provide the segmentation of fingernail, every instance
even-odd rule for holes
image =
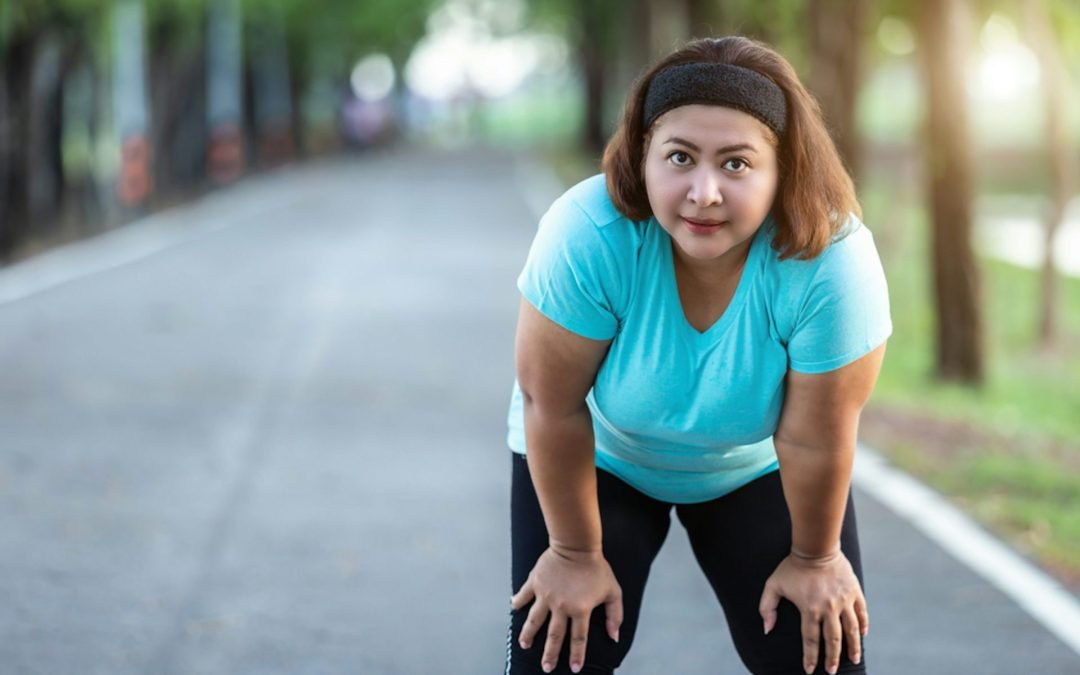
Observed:
[[[553,665],[550,663],[546,662],[542,664],[542,668],[545,673],[550,673],[553,669]]]
[[[804,666],[804,669],[807,674],[808,675],[812,675],[813,672],[815,667],[813,664],[808,664]]]
[[[620,631],[616,630],[614,638],[615,642],[618,643],[619,641],[619,632]]]
[[[571,669],[573,673],[577,673],[580,672],[582,666],[578,663],[572,663],[571,665]]]
[[[852,661],[855,665],[859,665],[861,661],[861,654],[857,654],[852,660]]]
[[[528,649],[529,645],[527,641],[523,639],[519,641],[519,643],[522,649]]]
[[[837,670],[839,666],[830,666],[827,668],[827,672],[831,675],[836,675]]]

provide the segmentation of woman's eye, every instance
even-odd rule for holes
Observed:
[[[723,166],[734,172],[739,172],[748,167],[748,164],[743,160],[739,158],[733,158],[726,161]]]
[[[677,166],[686,166],[691,163],[691,159],[687,153],[681,151],[677,151],[669,154],[669,160]]]

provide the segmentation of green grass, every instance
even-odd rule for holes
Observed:
[[[511,146],[538,144],[546,145],[554,139],[570,139],[577,136],[582,125],[583,107],[580,93],[576,87],[537,88],[516,96],[490,101],[478,107],[478,112],[481,137],[489,141]]]
[[[875,234],[887,273],[894,327],[883,369],[870,404],[872,408],[918,419],[931,419],[965,431],[941,439],[923,429],[909,429],[907,437],[893,433],[869,440],[901,467],[931,484],[984,524],[1072,584],[1080,584],[1080,459],[1080,280],[1062,277],[1058,309],[1061,332],[1058,348],[1047,352],[1036,347],[1040,273],[989,259],[979,259],[984,327],[986,381],[979,389],[934,380],[934,326],[925,209],[899,197],[882,184],[872,185],[862,193],[866,221]]]
[[[1080,457],[1043,456],[1038,450],[989,450],[977,446],[957,448],[946,456],[935,456],[925,448],[899,442],[886,449],[886,454],[901,468],[924,479],[988,527],[1007,539],[1019,550],[1035,558],[1073,584],[1080,582],[1080,512],[1076,507],[1080,492]]]
[[[1062,277],[1058,309],[1061,332],[1059,349],[1045,353],[1037,348],[1037,324],[1040,278],[1037,272],[994,260],[980,259],[986,380],[981,389],[942,383],[933,378],[935,325],[932,302],[925,210],[890,197],[885,188],[872,186],[864,192],[864,218],[878,241],[889,282],[894,331],[873,399],[876,404],[896,406],[912,411],[972,423],[995,433],[1042,437],[1067,441],[1080,440],[1080,280]]]

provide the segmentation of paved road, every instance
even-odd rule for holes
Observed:
[[[517,298],[513,282],[535,228],[518,165],[511,156],[483,152],[409,153],[330,161],[257,178],[141,227],[146,240],[170,240],[171,246],[132,261],[121,256],[95,273],[0,304],[0,671],[5,673],[358,674],[502,673],[509,594],[509,456],[503,442],[505,409],[512,379],[512,338]],[[857,498],[873,624],[866,651],[874,673],[1079,673],[1080,659],[1000,594],[862,493]],[[743,672],[728,641],[722,615],[693,561],[682,529],[674,526],[649,584],[637,642],[620,673],[689,675]],[[0,291],[16,287],[49,263],[43,258],[0,272]],[[64,251],[65,261],[106,258],[109,238]]]

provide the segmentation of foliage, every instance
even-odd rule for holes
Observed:
[[[240,0],[245,17],[252,23],[269,16],[283,18],[287,27],[290,45],[301,50],[318,49],[333,52],[343,64],[373,50],[385,52],[399,65],[403,64],[415,43],[424,33],[427,18],[438,0],[314,0]],[[111,12],[101,10],[114,4],[97,0],[0,0],[0,46],[9,36],[25,31],[61,31],[67,29],[81,32],[85,36],[97,36],[105,29]],[[154,27],[168,27],[157,34],[158,39],[167,39],[173,45],[197,43],[204,26],[208,0],[144,0],[147,19],[152,35]]]
[[[768,3],[752,0],[729,0],[723,3],[721,11],[725,32],[744,35],[765,41],[782,53],[799,72],[805,72],[807,61],[807,3],[802,0],[778,0]]]
[[[71,37],[85,39],[99,33],[107,17],[107,13],[101,11],[100,3],[90,0],[50,0],[46,1],[24,0],[0,0],[0,49],[5,48],[8,42],[16,36],[33,34],[46,28],[57,34],[67,34]]]
[[[424,35],[427,18],[436,5],[436,0],[367,0],[363,2],[352,0],[281,0],[277,3],[254,0],[246,0],[254,15],[264,14],[278,4],[284,17],[290,49],[307,52],[313,50],[323,54],[328,67],[341,71],[366,54],[373,52],[386,53],[398,67],[403,66],[416,42]]]

